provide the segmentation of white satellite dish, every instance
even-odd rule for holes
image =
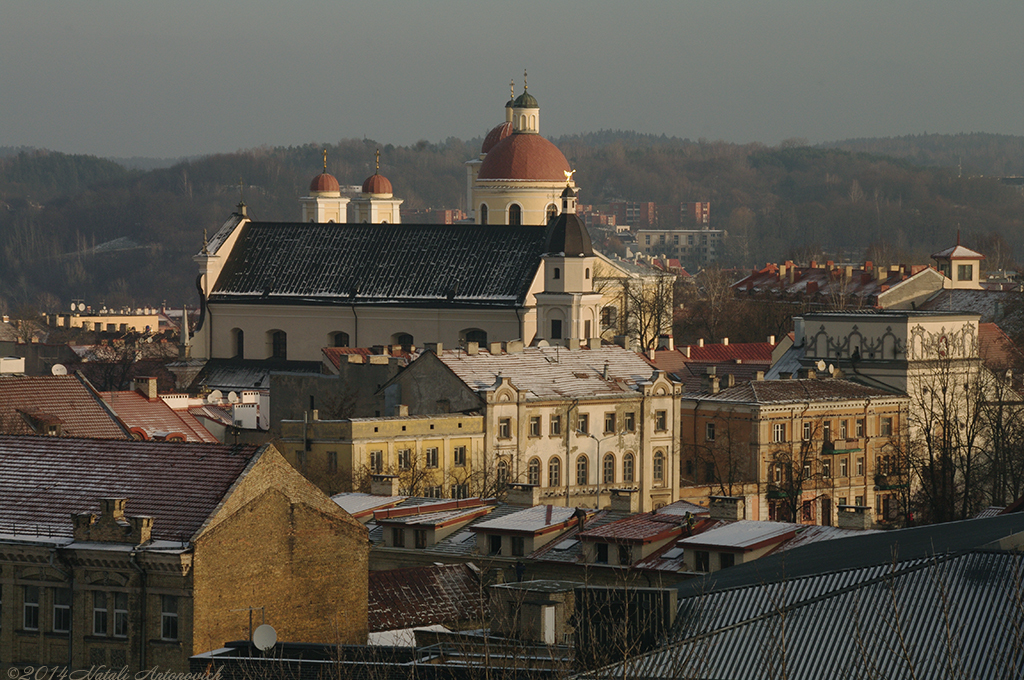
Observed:
[[[219,403],[223,400],[223,395],[220,390],[213,390],[208,396],[208,403]]]
[[[824,360],[819,360],[816,364],[816,366],[817,370],[823,372],[826,368],[826,364]]]
[[[57,363],[52,366],[51,370],[51,374],[55,376],[60,376],[67,375],[67,368],[63,364]]]
[[[77,304],[74,302],[72,302],[70,306],[71,311],[73,312],[77,310]]]
[[[252,635],[252,641],[255,646],[262,651],[266,651],[272,648],[277,643],[277,634],[274,628],[268,624],[262,624],[256,628]]]
[[[835,375],[836,370],[833,364],[830,363],[828,366],[828,373],[831,375]]]
[[[80,311],[84,312],[86,309],[86,307],[84,303],[79,303],[78,306],[79,311]]]
[[[232,391],[228,393],[227,399],[229,403],[233,404],[238,403],[239,399],[238,394]]]

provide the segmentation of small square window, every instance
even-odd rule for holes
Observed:
[[[610,434],[615,432],[616,420],[616,415],[613,411],[612,413],[606,413],[604,417],[604,434]]]
[[[578,414],[577,427],[577,431],[585,434],[589,433],[589,415],[584,413]]]
[[[708,572],[710,563],[710,553],[707,551],[695,551],[695,570],[701,572]]]
[[[716,434],[715,422],[707,422],[706,425],[706,441],[714,441]]]

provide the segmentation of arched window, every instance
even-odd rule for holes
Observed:
[[[560,458],[554,457],[549,460],[548,469],[548,485],[554,487],[560,485]]]
[[[497,478],[496,480],[499,487],[504,487],[508,482],[508,462],[503,460],[498,463],[497,470]]]
[[[244,358],[244,332],[240,329],[236,328],[232,330],[233,358],[242,359]]]
[[[556,267],[553,270],[553,279],[555,280],[559,280],[560,278],[560,268]]]
[[[623,459],[623,482],[631,482],[635,481],[634,476],[634,463],[635,459],[633,453],[626,453]]]
[[[488,337],[486,331],[475,328],[470,328],[459,331],[460,341],[463,345],[470,342],[476,342],[480,348],[487,347]]]
[[[520,226],[522,223],[522,207],[516,204],[514,204],[509,206],[508,211],[508,224],[511,226]]]
[[[520,116],[520,124],[519,129],[521,130],[525,130],[526,128],[526,119],[527,121],[525,114]]]
[[[394,333],[391,338],[391,344],[394,345],[400,346],[408,351],[410,350],[414,343],[414,339],[412,335],[407,333]]]
[[[607,484],[615,482],[615,459],[613,454],[609,453],[604,455],[603,464],[603,482]]]
[[[655,452],[653,459],[653,463],[652,468],[653,478],[655,482],[663,482],[664,478],[664,454],[661,450]]]
[[[590,270],[589,268],[585,268],[585,279],[588,280],[590,279]]]
[[[287,359],[287,333],[281,330],[274,330],[269,332],[271,349],[270,356],[276,359]]]
[[[541,469],[540,459],[535,457],[528,462],[527,479],[528,484],[540,486],[540,467]]]
[[[531,115],[530,118],[530,128],[531,130],[536,129],[536,115]]]
[[[330,334],[330,346],[340,348],[345,347],[349,347],[349,335],[344,332],[338,331]]]
[[[488,224],[488,206],[485,204],[481,204],[480,209],[480,224],[484,225]]]
[[[576,484],[579,486],[584,486],[588,484],[588,459],[586,455],[581,455],[577,457],[576,466]]]
[[[558,216],[558,209],[554,204],[550,204],[546,210],[547,221],[549,222],[554,219]]]

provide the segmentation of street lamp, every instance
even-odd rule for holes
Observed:
[[[600,510],[600,497],[602,492],[603,478],[603,460],[601,454],[601,446],[602,442],[615,438],[614,434],[601,439],[589,432],[577,432],[583,435],[594,440],[597,445],[597,452],[596,467],[598,474],[598,489],[596,505],[596,509]]]

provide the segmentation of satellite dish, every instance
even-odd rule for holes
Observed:
[[[221,402],[223,398],[223,393],[219,390],[213,390],[208,396],[208,403],[217,403]]]
[[[86,309],[86,307],[84,303],[79,303],[78,306],[79,311],[80,311],[84,312]]]
[[[830,363],[828,366],[828,372],[830,375],[834,375],[836,370],[833,364]]]
[[[67,375],[67,368],[63,364],[57,363],[52,366],[51,370],[51,374],[55,376],[60,376]]]
[[[73,312],[77,310],[77,304],[74,302],[72,302],[70,306],[71,311]]]
[[[234,404],[239,402],[239,398],[236,392],[230,391],[227,397],[228,402]]]
[[[818,371],[825,371],[826,367],[826,364],[824,360],[818,360],[817,364],[816,362],[816,367]]]
[[[266,651],[272,648],[277,643],[277,634],[274,628],[268,624],[262,624],[253,631],[252,641],[255,646],[262,651]]]

